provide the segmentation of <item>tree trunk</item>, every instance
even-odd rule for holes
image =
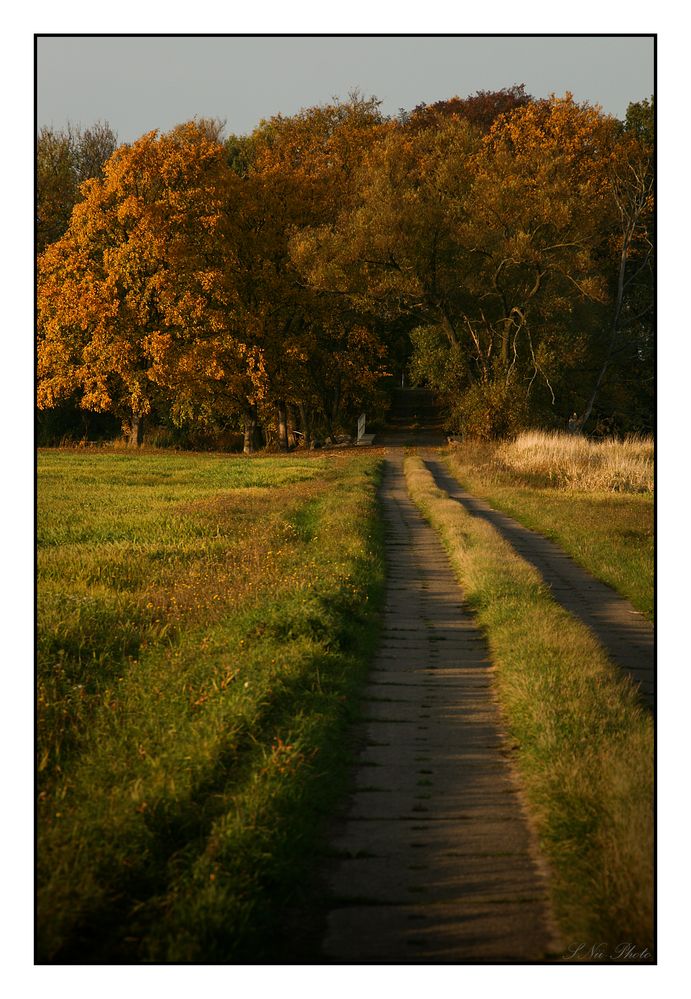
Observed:
[[[90,423],[90,415],[88,411],[81,410],[81,419],[83,431],[83,440],[88,441],[89,437]]]
[[[141,447],[143,443],[144,427],[145,419],[143,415],[136,414],[132,414],[129,425],[128,442],[128,447]]]
[[[300,402],[299,407],[300,420],[304,443],[305,447],[309,449],[313,439],[312,428],[311,411],[304,403]]]
[[[282,400],[277,403],[278,425],[279,448],[284,451],[288,451],[288,438],[287,415],[287,410],[286,403]]]
[[[341,403],[341,392],[342,386],[340,377],[339,377],[334,388],[334,391],[330,408],[326,408],[327,429],[328,435],[333,438],[334,434],[334,427],[336,424],[340,413]]]
[[[458,336],[454,325],[446,312],[446,310],[442,309],[442,325],[448,337],[450,345],[454,347],[458,346]]]
[[[296,411],[294,406],[288,404],[286,408],[287,418],[286,417],[287,427],[287,437],[289,449],[295,448],[298,442],[295,434],[295,430],[298,422]]]
[[[257,448],[257,409],[256,404],[250,404],[245,409],[243,414],[244,422],[244,436],[243,453],[247,454],[251,454],[255,452]]]
[[[501,361],[502,369],[505,373],[509,367],[509,354],[510,338],[513,325],[513,320],[510,318],[503,321],[503,329],[501,333]]]

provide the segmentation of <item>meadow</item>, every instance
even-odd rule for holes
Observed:
[[[467,442],[456,445],[449,451],[449,468],[468,491],[558,543],[582,567],[629,599],[636,609],[652,620],[654,611],[654,449],[651,439],[632,438],[622,441],[593,442],[576,435],[529,432],[510,442],[492,443]]]
[[[379,458],[360,454],[248,459],[209,454],[46,451],[38,456],[38,960],[42,962],[240,961],[299,956],[300,939],[308,951],[312,920],[319,920],[311,863],[326,821],[344,785],[348,753],[345,735],[376,636],[384,573],[376,504]]]
[[[376,497],[381,455],[371,451],[255,457],[105,450],[43,450],[38,456],[38,961],[43,962],[252,962],[314,959],[322,927],[323,898],[314,874],[334,808],[346,787],[349,726],[357,716],[358,694],[375,646],[384,586],[383,544]],[[652,933],[652,721],[586,629],[553,603],[535,573],[493,531],[444,498],[415,458],[406,459],[410,492],[440,532],[493,653],[495,684],[550,872],[560,928],[574,939],[595,940],[617,934],[649,947]],[[559,542],[576,560],[626,595],[649,616],[653,608],[652,446],[647,441],[625,475],[620,454],[562,435],[525,435],[512,443],[459,445],[446,452],[449,467],[470,491]]]

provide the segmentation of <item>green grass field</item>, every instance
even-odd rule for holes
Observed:
[[[364,455],[246,459],[215,455],[79,453],[40,452],[38,463],[38,961],[91,962],[275,960],[295,952],[297,927],[308,936],[303,913],[315,911],[310,871],[323,824],[344,786],[346,755],[343,738],[373,645],[383,587],[383,561],[376,511],[377,458]]]
[[[38,463],[38,958],[39,962],[252,962],[314,959],[323,911],[313,873],[328,821],[345,786],[349,755],[347,733],[376,640],[384,583],[383,547],[375,500],[380,458],[372,453],[243,458],[214,454],[40,451]],[[519,755],[527,793],[553,870],[556,903],[564,928],[583,937],[624,930],[647,945],[650,936],[651,722],[602,658],[588,631],[551,603],[526,565],[470,518],[446,526],[437,520],[494,654],[497,688]],[[650,495],[559,489],[499,462],[494,446],[462,446],[450,458],[452,470],[469,490],[561,543],[583,566],[621,591],[641,610],[652,614],[652,503]],[[433,520],[437,517],[435,490],[417,497]]]

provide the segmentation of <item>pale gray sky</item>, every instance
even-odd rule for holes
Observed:
[[[386,114],[457,95],[463,97],[480,90],[494,90],[522,83],[535,98],[570,90],[577,100],[601,104],[606,112],[623,118],[628,103],[650,97],[654,88],[654,44],[652,36],[438,36],[216,37],[147,37],[143,36],[39,37],[37,44],[37,124],[63,128],[68,121],[84,126],[107,120],[121,141],[128,142],[155,128],[164,131],[197,115],[226,119],[227,130],[241,134],[251,131],[260,120],[281,112],[287,115],[338,96],[344,98],[356,86],[366,96],[377,95]]]

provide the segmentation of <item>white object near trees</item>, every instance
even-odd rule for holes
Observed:
[[[375,435],[365,433],[366,421],[366,415],[363,411],[358,418],[357,433],[357,438],[356,443],[359,445],[371,445]]]

